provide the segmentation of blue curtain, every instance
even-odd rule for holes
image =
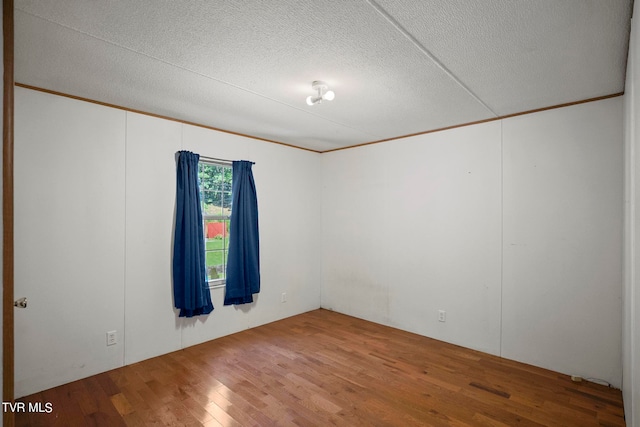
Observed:
[[[186,151],[178,151],[177,168],[176,212],[174,235],[173,266],[174,306],[180,310],[179,317],[190,317],[208,314],[214,310],[206,277],[204,236],[198,177],[198,167],[199,155]]]
[[[253,163],[248,161],[233,161],[232,190],[232,208],[230,226],[230,235],[227,265],[226,288],[224,305],[235,305],[253,302],[253,294],[260,292],[259,243],[257,195],[252,170]]]

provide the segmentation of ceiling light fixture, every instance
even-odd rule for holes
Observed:
[[[335,94],[332,90],[327,90],[328,86],[326,82],[322,81],[312,81],[312,88],[317,91],[317,96],[308,96],[306,99],[306,103],[311,106],[322,103],[323,100],[331,101],[335,98]]]

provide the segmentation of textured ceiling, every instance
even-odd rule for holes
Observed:
[[[19,83],[314,150],[324,151],[623,92],[632,0],[349,0],[298,0],[276,1],[244,0],[213,1],[175,0],[15,0],[15,77]],[[305,104],[313,80],[327,80],[337,99],[311,107]]]

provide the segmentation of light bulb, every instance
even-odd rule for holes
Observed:
[[[315,104],[313,96],[309,96],[306,98],[306,102],[309,106],[313,106]]]
[[[323,95],[323,99],[325,99],[329,101],[331,101],[335,98],[335,94],[333,91],[329,90]]]

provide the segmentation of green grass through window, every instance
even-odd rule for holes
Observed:
[[[212,239],[205,239],[205,250],[207,270],[210,280],[225,278],[221,273],[214,274],[211,269],[215,267],[218,273],[225,270],[218,267],[224,265],[226,262],[225,252],[228,251],[229,239],[214,238]]]

